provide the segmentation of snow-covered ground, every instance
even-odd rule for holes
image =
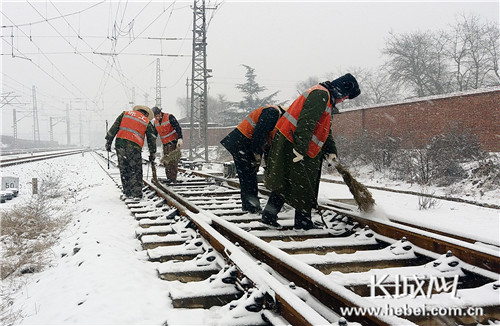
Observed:
[[[42,178],[48,174],[61,174],[61,186],[66,194],[65,207],[73,213],[73,220],[60,237],[60,241],[52,250],[50,265],[44,271],[2,281],[2,299],[7,295],[12,301],[8,313],[21,313],[15,323],[24,324],[62,324],[66,325],[83,324],[145,324],[160,325],[168,320],[170,324],[197,325],[209,323],[199,311],[173,309],[167,294],[172,284],[158,279],[156,269],[157,263],[149,262],[135,234],[138,223],[119,197],[121,192],[105,172],[106,166],[97,165],[98,155],[91,153],[85,153],[51,160],[4,168],[1,175],[14,175],[20,178],[20,196],[0,206],[2,211],[26,200],[31,196],[31,179],[35,177]],[[418,197],[372,190],[376,203],[376,218],[398,219],[463,236],[474,236],[477,240],[492,244],[500,244],[499,210],[461,203],[441,201],[435,209],[418,210]],[[352,198],[346,185],[325,183],[320,188],[319,202],[327,201],[333,198]]]

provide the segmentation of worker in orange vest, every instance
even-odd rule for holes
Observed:
[[[258,197],[258,189],[257,174],[263,154],[267,154],[273,136],[276,123],[285,111],[281,106],[271,105],[258,108],[252,112],[232,131],[223,139],[221,140],[221,144],[232,154],[240,183],[242,206],[242,210],[252,213],[260,213],[261,209]]]
[[[326,81],[312,87],[297,98],[290,106],[286,113],[281,117],[276,126],[278,130],[271,145],[264,183],[271,193],[262,215],[262,222],[273,227],[281,227],[277,220],[278,214],[285,202],[295,208],[295,215],[294,228],[307,230],[315,227],[311,218],[311,209],[317,207],[317,198],[321,172],[322,160],[334,161],[338,152],[331,131],[332,114],[338,112],[334,104],[357,97],[360,93],[358,82],[350,73],[331,81]]]
[[[183,142],[182,129],[179,124],[174,115],[169,113],[163,113],[160,108],[155,106],[152,110],[155,117],[155,131],[163,144],[163,155],[164,157],[176,150],[180,150]],[[177,183],[178,165],[178,159],[164,163],[167,182],[172,183]]]
[[[142,197],[143,178],[142,163],[142,149],[146,137],[150,154],[149,159],[153,163],[156,153],[156,137],[154,134],[154,128],[150,122],[153,117],[152,111],[148,106],[136,105],[132,110],[122,112],[117,118],[107,133],[105,147],[107,151],[111,151],[111,145],[116,135],[115,148],[117,155],[122,185],[122,199],[131,198],[138,200]]]

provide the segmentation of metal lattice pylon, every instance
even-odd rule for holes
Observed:
[[[206,56],[206,29],[205,6],[205,0],[194,0],[193,15],[193,34],[192,57],[192,72],[191,95],[190,139],[189,150],[189,159],[192,160],[198,157],[208,162],[208,150],[207,127],[208,114],[207,111],[207,79]]]
[[[38,144],[40,141],[39,125],[38,120],[38,115],[37,106],[36,93],[35,86],[32,86],[33,107],[33,139],[35,144]]]
[[[159,108],[161,108],[161,88],[160,69],[160,60],[158,57],[156,60],[156,101],[155,106]]]

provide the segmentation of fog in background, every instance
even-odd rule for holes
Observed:
[[[17,114],[18,138],[33,139],[33,85],[41,140],[49,140],[49,125],[52,118],[55,141],[66,145],[66,116],[69,111],[72,144],[104,145],[105,120],[111,125],[119,113],[135,104],[154,106],[156,95],[156,60],[160,57],[161,105],[179,119],[186,116],[185,110],[177,103],[187,98],[186,78],[191,78],[191,55],[193,14],[191,1],[103,1],[99,2],[53,1],[1,1],[2,45],[1,67],[2,89],[2,135],[13,135],[13,109]],[[290,102],[298,95],[297,85],[311,77],[328,78],[351,67],[375,68],[385,62],[381,52],[390,31],[397,33],[446,29],[456,22],[457,15],[475,14],[486,21],[499,23],[499,1],[479,2],[409,2],[263,1],[207,1],[207,68],[212,69],[209,87],[209,96],[225,95],[229,101],[241,101],[242,93],[234,86],[245,82],[245,64],[255,69],[256,81],[267,89],[266,94],[280,90],[276,100]]]

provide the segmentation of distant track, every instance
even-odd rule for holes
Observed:
[[[422,193],[413,191],[393,189],[385,187],[375,186],[366,186],[367,188],[390,192],[419,196],[449,201],[458,202],[469,204],[477,206],[489,208],[500,209],[500,205],[498,205],[487,203],[483,203],[471,200],[453,197]],[[341,181],[323,178],[321,178],[321,182],[333,183],[340,184],[345,184]]]
[[[30,152],[26,153],[19,153],[15,155],[22,155],[22,157],[8,158],[3,158],[3,155],[0,159],[0,167],[5,167],[20,164],[38,161],[70,155],[78,154],[89,150],[81,149],[75,149],[71,150],[66,150],[48,153],[44,154],[30,155],[23,155],[24,154],[30,154]]]

